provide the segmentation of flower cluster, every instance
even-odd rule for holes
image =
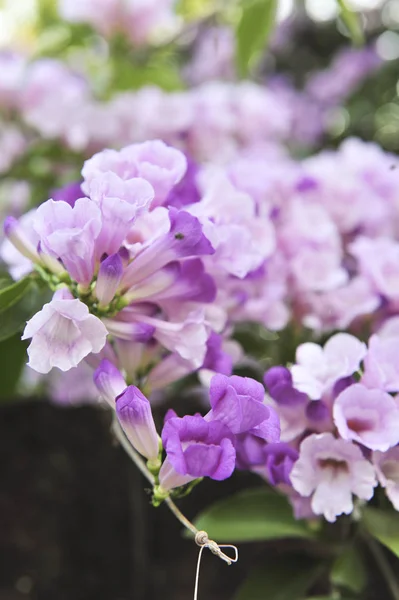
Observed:
[[[339,514],[350,514],[354,509],[353,496],[362,501],[370,500],[378,483],[384,488],[395,509],[399,511],[399,404],[396,396],[399,391],[399,363],[398,358],[399,336],[398,316],[385,322],[379,331],[370,338],[368,346],[350,334],[338,333],[331,337],[323,347],[313,342],[304,343],[297,348],[296,361],[290,368],[273,367],[266,372],[264,380],[272,403],[281,421],[281,443],[272,459],[268,456],[266,464],[256,469],[274,485],[278,485],[289,496],[298,517],[320,515],[333,522]]]
[[[104,151],[86,162],[82,173],[84,178],[82,186],[71,186],[59,193],[64,199],[50,199],[18,220],[9,216],[5,222],[6,241],[1,252],[15,278],[19,278],[35,269],[55,292],[52,301],[30,320],[24,332],[24,338],[32,338],[28,351],[31,367],[40,373],[48,373],[54,366],[66,372],[91,355],[112,354],[116,363],[123,366],[133,381],[147,376],[152,390],[201,367],[216,348],[218,340],[212,321],[220,328],[216,317],[206,313],[206,306],[214,300],[216,292],[215,283],[205,269],[202,257],[215,254],[215,247],[204,233],[206,225],[190,212],[169,206],[163,206],[171,191],[186,173],[186,159],[182,153],[158,141],[129,146],[120,152]],[[215,361],[222,350],[213,352]],[[112,336],[112,347],[107,341],[108,335]]]
[[[289,82],[273,76],[265,86],[246,81],[240,82],[215,80],[211,75],[198,75],[195,81],[200,84],[186,90],[167,93],[154,86],[144,86],[140,90],[114,93],[108,101],[101,101],[96,98],[95,85],[83,66],[78,73],[59,60],[44,58],[27,63],[26,58],[12,53],[0,55],[0,69],[2,73],[0,84],[0,108],[17,117],[43,139],[60,141],[72,150],[88,153],[107,147],[120,147],[126,144],[159,138],[170,144],[178,146],[200,160],[228,161],[241,149],[261,143],[295,142],[315,145],[328,127],[330,117],[331,101],[334,106],[378,65],[379,61],[373,49],[346,51],[336,60],[332,70],[313,75],[303,91],[298,90]],[[68,2],[64,3],[74,20],[84,17],[83,13],[102,19],[101,11],[92,9],[91,4],[98,4],[115,14],[115,3],[120,8],[160,15],[159,3],[147,2],[143,5],[123,2]],[[3,160],[10,162],[26,141],[18,129],[9,127],[3,143],[6,150]],[[210,62],[202,49],[196,61],[206,61],[206,65],[196,64],[189,68],[191,74],[212,67],[215,71],[230,71],[222,54],[220,67],[216,63],[213,48]],[[317,90],[325,88],[325,79],[331,89],[338,87],[328,103]],[[226,31],[216,31],[208,36],[225,37]],[[146,31],[140,20],[134,19],[140,32]],[[112,27],[113,19],[104,17],[104,23]],[[121,21],[126,25],[130,21],[123,17]],[[128,25],[130,33],[136,29]],[[344,79],[343,91],[339,86]],[[158,5],[155,12],[152,4]],[[62,97],[57,91],[62,88]]]
[[[147,465],[156,478],[153,502],[157,504],[174,490],[206,476],[218,481],[230,477],[236,467],[242,468],[242,457],[246,452],[248,446],[256,446],[259,454],[271,445],[278,445],[280,434],[279,420],[274,409],[265,405],[263,385],[252,379],[234,376],[215,375],[211,382],[209,394],[211,409],[204,417],[200,415],[178,417],[171,409],[166,415],[161,440],[157,433],[149,401],[136,386],[127,385],[122,375],[110,361],[104,359],[94,373],[94,381],[102,396],[116,412],[117,417],[132,446],[148,461]],[[163,448],[167,455],[163,461]]]
[[[140,45],[156,41],[160,36],[173,33],[180,21],[174,11],[175,0],[106,0],[86,0],[82,2],[78,0],[58,0],[58,6],[61,17],[67,21],[81,23],[79,22],[89,23],[93,28],[106,37],[119,33],[123,34],[135,45]]]

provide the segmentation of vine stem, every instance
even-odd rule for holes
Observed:
[[[116,437],[125,451],[151,485],[155,485],[155,481],[154,477],[145,464],[141,457],[131,445],[127,439],[116,417],[114,417],[112,427],[112,429]],[[194,536],[198,533],[198,529],[185,517],[170,497],[167,497],[164,501],[170,510],[174,515]]]
[[[399,600],[399,584],[391,567],[388,562],[380,545],[375,539],[370,536],[371,535],[365,534],[363,538],[368,546],[370,551],[379,567],[389,588],[391,593],[394,600]]]
[[[193,534],[196,544],[201,547],[206,547],[210,549],[212,553],[216,555],[229,565],[238,560],[238,552],[236,547],[231,545],[219,545],[214,541],[209,539],[208,534],[204,531],[198,530],[183,514],[169,496],[164,501],[170,510],[183,526]],[[116,437],[125,451],[144,476],[153,486],[156,484],[155,479],[142,458],[131,445],[125,435],[115,414],[114,415],[112,429]],[[221,551],[221,548],[232,548],[235,552],[235,558],[231,558]],[[394,599],[399,600],[399,597]]]

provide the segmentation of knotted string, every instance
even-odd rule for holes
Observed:
[[[204,531],[197,531],[195,535],[195,542],[200,548],[197,563],[194,594],[194,600],[198,600],[199,574],[203,550],[207,548],[214,554],[229,565],[238,561],[238,550],[236,546],[232,545],[219,545],[214,541],[209,539],[208,534]],[[221,550],[223,548],[230,548],[234,550],[234,557],[230,557]]]

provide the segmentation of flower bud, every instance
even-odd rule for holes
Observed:
[[[119,254],[113,254],[107,258],[101,263],[96,284],[95,292],[101,306],[107,306],[113,299],[115,295],[122,278],[123,272],[123,263]]]
[[[137,387],[132,385],[127,387],[123,393],[116,399],[116,412],[120,423],[127,437],[134,448],[143,456],[152,461],[157,461],[159,452],[159,439],[153,418],[150,404],[148,400]]]
[[[126,383],[122,375],[115,365],[106,359],[103,359],[94,373],[94,382],[101,395],[110,405],[113,409],[115,406],[115,400],[126,388]]]
[[[34,245],[24,231],[19,222],[16,218],[9,216],[4,220],[4,234],[19,252],[34,263],[39,263],[40,259],[37,251]]]

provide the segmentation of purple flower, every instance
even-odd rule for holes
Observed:
[[[222,336],[212,331],[207,341],[207,349],[203,365],[202,366],[203,369],[208,369],[216,373],[220,373],[227,376],[231,375],[233,364],[232,357],[223,350],[222,345],[223,340]]]
[[[96,317],[90,314],[86,305],[71,296],[67,290],[60,290],[55,293],[51,302],[44,305],[41,311],[34,315],[27,324],[22,339],[33,338],[28,349],[29,361],[28,365],[39,373],[48,373],[54,366],[65,372],[76,366],[90,353],[99,353],[106,343],[107,331],[103,323]]]
[[[181,262],[175,261],[168,264],[162,269],[143,281],[138,283],[130,288],[124,295],[125,299],[130,303],[140,301],[144,299],[150,299],[155,302],[162,305],[184,301],[207,303],[214,302],[216,295],[216,286],[212,277],[206,273],[201,259],[186,259]]]
[[[167,453],[167,457],[160,471],[160,484],[164,490],[169,490],[193,479],[206,476],[216,480],[223,480],[231,476],[235,466],[236,454],[233,443],[234,437],[229,428],[218,421],[209,422],[199,415],[180,418],[176,417],[169,418],[164,426],[162,434],[163,445]]]
[[[169,263],[179,259],[213,254],[214,250],[211,244],[203,232],[202,226],[197,218],[184,211],[179,211],[170,207],[169,212],[170,228],[169,232],[156,239],[153,243],[138,254],[126,270],[123,282],[124,288],[129,288],[136,283],[148,277]]]
[[[100,306],[107,306],[113,299],[116,293],[122,278],[123,272],[123,264],[119,254],[114,254],[105,259],[100,266],[95,288],[96,297],[99,301]]]
[[[73,207],[78,199],[84,197],[84,194],[81,187],[81,182],[72,182],[67,184],[60,188],[53,190],[51,194],[52,199],[56,201],[63,201],[67,203],[72,207]]]
[[[279,405],[290,406],[302,405],[308,401],[308,396],[304,393],[297,390],[293,387],[292,380],[292,376],[290,372],[287,368],[280,366],[271,367],[264,375],[264,382],[268,390],[270,395]]]
[[[269,420],[272,416],[271,408],[263,404],[264,398],[264,388],[260,383],[250,378],[235,376],[228,377],[221,374],[216,374],[212,379],[210,387],[210,403],[212,408],[206,417],[209,421],[217,420],[228,426],[231,431],[236,434],[244,433],[248,432],[262,423]]]
[[[102,226],[100,210],[95,203],[87,198],[78,199],[73,208],[65,202],[49,200],[37,208],[34,224],[34,228],[40,238],[41,248],[52,256],[60,259],[72,278],[79,283],[85,286],[89,285],[94,274],[95,258],[95,245]]]
[[[300,454],[293,448],[287,444],[282,442],[269,444],[264,449],[264,456],[266,464],[266,468],[269,480],[272,485],[284,484],[291,485],[291,482],[289,476],[294,465]]]
[[[237,456],[236,466],[240,469],[249,469],[258,466],[264,465],[265,461],[265,451],[269,444],[275,444],[280,441],[280,420],[273,408],[269,407],[269,415],[268,419],[244,433],[235,435],[235,444]]]
[[[142,455],[151,461],[157,461],[159,452],[159,440],[153,418],[150,404],[148,400],[137,387],[130,385],[116,398],[116,411],[118,419],[127,437],[134,448]]]
[[[377,484],[374,467],[364,457],[359,447],[355,446],[352,442],[336,438],[330,433],[317,434],[309,435],[301,444],[299,459],[295,462],[290,475],[290,479],[295,490],[302,496],[311,498],[311,508],[316,515],[323,515],[329,522],[334,522],[340,514],[350,514],[353,509],[352,493],[363,500],[370,500]]]
[[[187,165],[187,169],[185,174],[179,183],[173,187],[169,194],[164,202],[164,206],[172,206],[180,210],[184,206],[193,204],[200,201],[200,194],[196,182],[196,177],[200,168],[196,162],[186,155]]]
[[[95,371],[93,377],[94,382],[101,395],[108,403],[114,409],[116,399],[126,388],[126,382],[122,375],[115,365],[107,359],[103,359]]]
[[[373,450],[385,451],[399,443],[399,406],[389,394],[379,389],[369,389],[361,384],[354,384],[346,389],[336,398],[333,408],[334,421],[340,434],[343,439],[356,441]]]

